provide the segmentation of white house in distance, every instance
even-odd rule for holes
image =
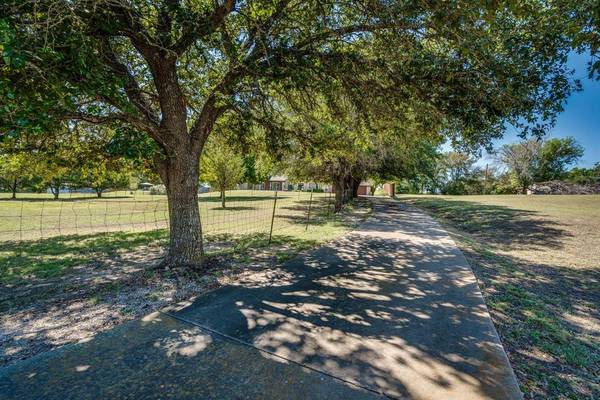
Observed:
[[[288,191],[299,190],[303,191],[322,190],[325,192],[332,192],[332,186],[328,184],[324,184],[312,182],[290,183],[287,176],[283,175],[274,175],[263,183],[259,184],[253,184],[245,183],[237,185],[239,190],[258,190],[281,191]]]

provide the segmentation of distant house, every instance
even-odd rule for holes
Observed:
[[[371,189],[372,185],[370,182],[364,181],[359,184],[359,185],[357,193],[359,195],[371,195]]]
[[[356,193],[360,196],[367,196],[372,194],[372,190],[374,193],[375,187],[371,182],[367,181],[362,181],[359,185]],[[395,197],[395,183],[385,183],[383,186],[383,190],[386,195],[390,197]]]
[[[332,186],[328,184],[321,184],[313,182],[308,182],[290,183],[287,176],[281,175],[276,175],[271,177],[263,183],[258,184],[242,183],[237,185],[237,189],[242,190],[248,190],[293,191],[295,190],[308,192],[313,191],[333,192]]]
[[[273,176],[268,179],[265,183],[264,186],[265,190],[274,190],[285,191],[289,190],[288,183],[288,178],[285,176],[282,175],[278,176]]]
[[[384,186],[384,192],[385,192],[387,196],[392,197],[392,198],[395,197],[395,184],[393,183],[385,183]]]

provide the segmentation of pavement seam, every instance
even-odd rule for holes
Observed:
[[[386,398],[393,400],[401,400],[391,396],[372,388],[337,376],[322,370],[288,358],[266,349],[260,347],[227,334],[221,332],[199,323],[164,311],[159,311],[160,313],[177,320],[197,327],[205,331],[242,345],[248,347],[249,347],[272,356],[307,369],[345,383],[362,389]]]

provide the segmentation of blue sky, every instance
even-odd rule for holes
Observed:
[[[547,138],[573,136],[585,149],[584,155],[577,165],[581,167],[590,167],[600,160],[600,81],[587,79],[586,64],[590,59],[588,54],[574,54],[570,55],[569,64],[575,70],[574,77],[581,80],[583,87],[583,91],[574,93],[567,101],[564,111],[558,116],[556,125],[545,137]],[[508,130],[503,138],[494,142],[495,147],[508,143],[518,141],[517,133],[513,130]],[[491,161],[486,154],[478,164],[483,164]]]

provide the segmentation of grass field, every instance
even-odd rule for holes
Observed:
[[[20,194],[18,200],[11,200],[4,192],[0,198],[0,242],[5,241],[40,239],[56,236],[118,231],[142,231],[168,228],[168,208],[166,196],[126,192],[112,192],[99,199],[92,195],[80,194],[66,195],[58,200],[53,200],[49,194]],[[201,194],[199,203],[203,229],[206,234],[227,233],[234,234],[264,232],[270,228],[274,202],[274,191],[227,191],[227,207],[222,210],[218,193],[209,193]],[[279,192],[276,207],[274,229],[279,231],[293,228],[306,218],[311,194],[307,192]],[[321,193],[313,193],[313,202],[316,208],[322,210],[323,206],[330,206],[329,194]]]
[[[425,209],[447,227],[471,264],[526,398],[539,399],[600,399],[600,196],[405,196],[400,200]]]
[[[99,199],[89,196],[76,196],[55,201],[45,194],[28,194],[15,201],[8,199],[0,200],[0,283],[14,283],[22,280],[41,279],[58,276],[74,266],[91,260],[103,254],[110,254],[150,242],[165,243],[167,237],[168,219],[166,196],[134,195],[119,193]],[[218,195],[211,193],[201,195],[199,204],[204,235],[209,244],[219,242],[218,250],[234,246],[233,242],[242,237],[253,237],[258,244],[267,239],[275,204],[275,217],[273,223],[273,235],[280,241],[283,236],[300,247],[337,237],[345,228],[338,220],[331,218],[332,204],[329,194],[317,193],[311,194],[307,192],[278,192],[276,205],[273,192],[255,191],[232,191],[227,194],[227,207],[222,210]]]

